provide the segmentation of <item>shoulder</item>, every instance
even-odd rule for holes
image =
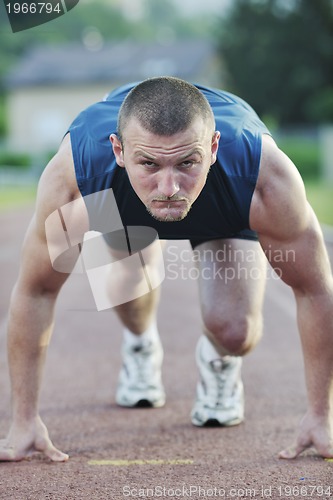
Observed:
[[[251,203],[250,216],[250,222],[251,228],[262,234],[281,240],[287,240],[293,238],[308,226],[310,214],[310,208],[307,202],[304,185],[298,170],[289,157],[282,152],[271,137],[267,135],[263,135],[261,156],[259,173],[256,186]]]
[[[270,134],[269,130],[251,106],[245,101],[239,97],[227,91],[215,89],[206,89],[200,88],[208,100],[214,114],[216,125],[216,129],[221,133],[220,144],[220,153],[234,157],[240,155],[240,159],[244,153],[252,155],[252,159],[255,163],[260,159],[261,139],[262,134]]]
[[[71,240],[75,235],[80,237],[84,232],[88,230],[88,223],[85,206],[77,184],[74,169],[70,138],[68,133],[64,139],[58,151],[48,164],[45,169],[40,179],[38,187],[35,214],[35,228],[41,239],[45,239],[45,231],[47,230],[49,236],[55,237],[55,241],[63,241],[63,237],[59,240],[59,234],[63,235],[62,225],[70,224],[71,232]],[[63,219],[58,218],[61,210]]]
[[[111,134],[116,133],[117,129],[117,119],[121,102],[115,100],[110,101],[102,101],[91,106],[79,114],[77,118],[73,121],[68,130],[70,134],[74,162],[77,178],[85,178],[93,172],[97,171],[101,174],[108,168],[109,160],[112,155],[112,148],[109,138]]]
[[[97,102],[86,108],[78,114],[69,127],[68,130],[71,134],[85,134],[91,137],[95,137],[99,139],[104,134],[105,136],[105,127],[111,127],[112,130],[115,130],[117,121],[118,113],[123,99],[119,99],[115,97],[111,99],[105,98],[105,100]]]
[[[54,210],[79,197],[80,194],[76,179],[70,137],[67,133],[61,144],[58,151],[50,161],[44,170],[39,182],[37,194],[37,207],[45,209],[46,213]]]

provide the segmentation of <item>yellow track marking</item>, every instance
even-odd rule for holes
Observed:
[[[99,465],[120,466],[143,465],[189,465],[194,463],[194,461],[190,459],[141,459],[126,460],[122,459],[107,460],[92,460],[88,461],[88,465]]]

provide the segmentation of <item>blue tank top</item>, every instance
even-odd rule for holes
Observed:
[[[216,164],[210,169],[205,186],[186,217],[182,221],[170,222],[156,221],[147,211],[145,207],[132,188],[125,170],[117,165],[109,138],[110,134],[116,133],[118,111],[125,97],[135,84],[130,84],[119,88],[110,93],[104,100],[93,105],[82,111],[69,127],[76,178],[79,189],[83,197],[112,187],[123,224],[127,226],[149,226],[155,228],[160,239],[187,239],[201,241],[234,236],[249,229],[249,210],[258,175],[261,152],[262,133],[270,133],[254,111],[246,102],[230,93],[197,85],[198,89],[206,96],[213,110],[216,122],[216,128],[221,134]],[[95,216],[90,229],[98,230],[98,217]]]

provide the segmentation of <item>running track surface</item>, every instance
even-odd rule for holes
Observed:
[[[195,345],[200,331],[200,315],[196,285],[191,277],[175,280],[174,267],[167,269],[167,278],[163,284],[162,300],[159,312],[159,328],[165,351],[163,377],[167,393],[167,405],[161,409],[123,409],[115,406],[114,395],[120,363],[121,327],[112,309],[97,313],[87,278],[82,275],[71,276],[62,291],[57,308],[57,321],[48,356],[41,402],[41,413],[55,445],[71,455],[67,463],[52,463],[38,453],[20,463],[0,463],[0,500],[76,499],[171,498],[328,498],[328,494],[333,495],[333,463],[318,457],[314,450],[309,450],[296,460],[284,461],[277,458],[278,452],[293,441],[297,425],[306,408],[306,400],[300,344],[296,328],[294,300],[288,288],[269,274],[264,310],[265,323],[264,336],[256,350],[244,359],[243,376],[246,394],[246,421],[239,426],[227,429],[217,428],[199,429],[191,425],[189,415],[194,398],[197,373],[194,358]],[[0,260],[1,278],[0,301],[0,378],[1,404],[0,433],[5,437],[10,423],[10,400],[6,346],[6,319],[10,293],[17,274],[20,248],[32,211],[31,207],[0,214]],[[172,253],[190,249],[187,242],[170,242]],[[332,259],[333,246],[327,245]]]

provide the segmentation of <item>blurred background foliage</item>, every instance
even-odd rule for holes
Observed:
[[[175,2],[171,0],[135,0],[131,1],[119,0],[81,0],[79,5],[69,13],[51,22],[32,29],[13,34],[2,2],[0,2],[0,139],[6,135],[5,87],[3,78],[25,53],[34,47],[40,45],[65,44],[69,42],[84,42],[94,28],[104,42],[130,39],[140,41],[171,41],[175,39],[196,37],[207,38],[211,36],[214,20],[211,15],[202,15],[189,18],[180,14]]]
[[[187,18],[181,15],[175,4],[172,0],[139,0],[140,10],[136,6],[136,0],[124,2],[113,0],[95,0],[91,1],[81,0],[79,5],[69,13],[51,22],[32,29],[12,34],[4,8],[1,4],[0,12],[0,75],[4,75],[7,70],[13,65],[22,54],[33,46],[41,44],[48,44],[63,43],[83,40],[88,29],[95,26],[104,40],[123,40],[129,38],[139,40],[156,40],[164,36],[173,36],[177,38],[194,37],[209,37],[213,21],[210,15]],[[125,6],[130,6],[125,13]]]
[[[91,27],[96,28],[104,41],[129,40],[165,42],[194,37],[209,39],[216,45],[218,59],[222,62],[221,87],[237,94],[249,102],[272,130],[279,144],[294,161],[313,190],[320,177],[320,145],[318,139],[319,126],[333,123],[333,0],[216,0],[214,10],[205,9],[205,2],[195,0],[180,2],[176,0],[81,0],[79,5],[69,13],[54,21],[36,28],[13,34],[1,3],[0,7],[0,76],[5,76],[25,52],[38,45],[84,41]],[[6,135],[6,90],[0,79],[0,163],[27,165],[27,159],[24,155],[18,160],[14,152],[2,151]],[[325,186],[326,200],[332,199],[332,187]],[[332,205],[328,200],[327,213],[333,214]],[[325,217],[333,222],[333,215]]]
[[[221,2],[221,13],[205,14],[200,11],[196,16],[194,7],[191,16],[182,15],[173,0],[142,0],[140,10],[134,8],[125,15],[125,9],[120,7],[121,2],[96,0],[92,2],[81,0],[82,4],[65,16],[40,27],[13,34],[10,30],[8,20],[2,9],[0,19],[0,75],[4,75],[25,51],[39,44],[51,44],[82,40],[91,26],[97,28],[103,40],[123,40],[129,38],[139,40],[160,40],[164,38],[211,38],[218,48],[218,53],[225,67],[221,80],[223,87],[240,95],[252,105],[261,116],[273,124],[314,124],[333,120],[333,0],[234,0],[230,2]],[[4,133],[4,120],[0,119],[0,132]],[[0,79],[0,95],[5,92]],[[122,2],[127,6],[132,2]]]
[[[228,86],[253,105],[259,114],[281,125],[294,124],[320,123],[324,121],[333,121],[333,6],[331,0],[234,0],[232,9],[227,17],[222,20],[220,28],[216,31],[219,41],[219,50],[227,68]]]

